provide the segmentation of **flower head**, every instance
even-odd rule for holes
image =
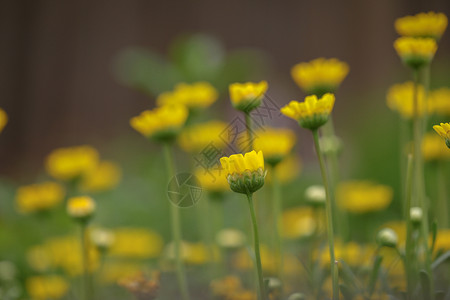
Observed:
[[[407,16],[399,18],[395,21],[395,28],[398,33],[403,36],[416,37],[427,37],[439,40],[446,28],[448,24],[448,20],[445,14],[432,12],[424,13],[423,12],[412,16]]]
[[[181,83],[175,86],[174,90],[160,94],[157,99],[157,103],[159,106],[172,105],[181,105],[185,106],[189,108],[204,108],[208,107],[216,101],[218,97],[218,92],[210,83],[206,82],[197,82],[192,84]]]
[[[423,158],[427,161],[441,161],[450,160],[450,152],[444,143],[442,143],[442,139],[434,133],[430,132],[431,133],[427,133],[423,136],[422,143],[422,154]]]
[[[20,187],[17,191],[16,196],[16,201],[19,211],[23,213],[29,213],[46,211],[52,208],[61,203],[64,198],[65,194],[64,188],[60,184],[53,182],[43,182],[45,183],[35,184]]]
[[[258,83],[249,82],[243,83],[236,83],[230,84],[229,88],[229,92],[232,104],[235,108],[244,112],[248,113],[260,105],[263,98],[268,88],[268,84],[266,81],[262,81]]]
[[[201,169],[196,169],[195,175],[202,188],[210,192],[216,193],[230,190],[229,189],[229,185],[227,180],[224,174],[224,170],[220,168],[216,168],[212,169],[207,169],[209,170]]]
[[[69,289],[69,285],[63,277],[55,275],[49,275],[47,276],[34,276],[27,279],[26,284],[26,288],[29,295],[32,299],[38,300],[55,299],[62,299]]]
[[[437,44],[435,40],[431,38],[429,38],[399,37],[394,43],[394,47],[400,57],[404,63],[412,68],[417,69],[431,62],[437,49]]]
[[[392,200],[393,196],[392,188],[388,186],[378,184],[368,181],[348,181],[350,182],[341,183],[338,187],[336,196],[338,205],[349,212],[356,213],[364,213],[382,210],[388,207]]]
[[[387,105],[391,110],[398,111],[402,117],[407,118],[412,118],[415,112],[414,109],[414,91],[415,87],[413,82],[409,81],[401,84],[395,84],[389,89],[386,97]],[[419,85],[417,88],[418,114],[421,115],[432,112],[432,106],[427,104],[425,100],[425,94],[423,86]]]
[[[382,246],[395,248],[397,245],[398,241],[398,237],[395,231],[389,228],[383,228],[377,235],[377,239],[378,243]]]
[[[185,106],[179,105],[166,105],[150,110],[143,111],[139,116],[132,117],[129,124],[137,131],[146,137],[153,138],[160,141],[171,140],[175,137],[184,124],[188,116],[188,110]]]
[[[446,144],[449,149],[450,147],[450,123],[440,123],[440,125],[434,125],[433,128],[445,141]]]
[[[75,219],[82,221],[86,221],[87,220],[92,216],[95,211],[96,205],[94,201],[91,197],[85,196],[76,196],[78,197],[73,197],[69,199],[68,198],[67,207],[67,213],[72,217]]]
[[[296,137],[293,131],[289,130],[290,129],[272,128],[266,127],[266,128],[256,131],[255,138],[253,142],[253,146],[256,151],[261,151],[264,153],[264,157],[267,163],[271,165],[276,165],[285,157],[290,153],[295,143]]]
[[[96,192],[109,190],[114,188],[119,183],[121,176],[121,171],[119,166],[113,162],[107,161],[103,161],[98,164],[96,168],[86,173],[83,177],[80,184],[83,191],[91,191]]]
[[[264,171],[264,159],[262,151],[257,152],[253,150],[254,151],[249,152],[244,155],[240,154],[231,155],[230,157],[222,157],[220,160],[221,164],[224,169],[230,188],[237,193],[249,194],[255,192],[263,186],[266,173]]]
[[[432,111],[436,114],[442,116],[450,116],[450,88],[448,88],[444,87],[430,92],[429,98],[430,106],[432,107]]]
[[[95,246],[101,251],[105,251],[110,248],[114,241],[115,237],[113,232],[109,230],[101,228],[95,228],[90,231],[90,239]]]
[[[0,108],[0,132],[1,132],[7,123],[8,121],[8,117],[6,113],[3,109]]]
[[[281,108],[281,113],[293,119],[298,121],[301,127],[313,130],[317,129],[326,123],[333,108],[335,100],[334,94],[326,93],[323,97],[319,99],[314,95],[306,97],[304,102],[291,101],[289,104]]]
[[[143,259],[154,258],[158,257],[161,253],[163,248],[164,242],[161,236],[157,232],[144,228],[133,228],[118,228],[113,231],[114,237],[114,241],[109,250],[109,254],[114,257]]]
[[[79,146],[75,147],[61,148],[52,151],[46,158],[46,168],[48,173],[54,178],[64,180],[70,180],[78,178],[91,171],[96,168],[99,159],[99,155],[96,149],[90,146]]]
[[[312,208],[300,206],[300,207],[291,208],[283,212],[282,219],[283,237],[290,239],[294,239],[310,237],[319,227],[324,226],[321,224],[321,220],[316,219]]]
[[[318,58],[306,63],[300,63],[294,66],[291,71],[291,76],[300,88],[301,88],[309,95],[316,95],[320,97],[326,93],[334,93],[349,72],[349,67],[346,63],[334,58],[330,59]]]
[[[227,127],[227,124],[221,121],[211,121],[194,125],[193,125],[184,129],[178,138],[178,142],[181,148],[187,152],[191,152],[199,153],[212,143],[214,147],[222,149],[226,146],[225,140],[222,136]]]

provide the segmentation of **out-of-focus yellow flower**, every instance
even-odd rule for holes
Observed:
[[[449,251],[450,249],[450,229],[441,229],[439,230],[438,230],[436,239],[435,244],[435,249],[438,250]]]
[[[433,128],[445,141],[446,144],[449,149],[450,147],[450,123],[440,123],[440,125],[434,125]]]
[[[85,196],[76,196],[78,197],[73,197],[68,199],[67,206],[67,213],[72,217],[76,219],[85,220],[90,217],[92,216],[95,211],[96,205],[94,201],[91,197]]]
[[[212,121],[194,125],[184,129],[178,138],[178,142],[181,148],[187,152],[194,153],[194,152],[199,153],[203,150],[208,146],[212,145],[216,148],[221,149],[226,146],[226,140],[222,138],[224,132],[227,126],[227,124],[221,121]]]
[[[72,236],[64,236],[49,239],[42,244],[30,248],[27,253],[27,260],[31,268],[37,271],[47,271],[51,269],[62,269],[67,274],[71,276],[76,276],[82,274],[83,268],[81,253],[81,245],[78,237]],[[97,249],[88,241],[88,270],[92,272],[98,268],[99,262],[99,255]]]
[[[18,209],[21,213],[27,213],[40,212],[48,210],[52,208],[61,203],[64,198],[65,194],[64,188],[60,184],[53,182],[43,182],[45,183],[35,184],[19,187],[16,194],[16,202]]]
[[[201,265],[213,261],[217,260],[219,255],[218,249],[214,247],[212,248],[204,243],[198,242],[200,243],[188,243],[188,247],[184,249],[187,250],[184,256],[184,260],[186,264],[195,265]]]
[[[244,289],[240,279],[234,276],[230,276],[222,278],[211,281],[210,288],[213,296],[218,299],[231,300],[256,300],[257,296],[254,292]]]
[[[170,105],[181,105],[185,106],[189,108],[204,108],[208,107],[216,101],[218,97],[218,92],[210,83],[206,82],[197,82],[192,84],[181,83],[175,86],[174,90],[160,94],[157,99],[157,103],[159,106]]]
[[[450,116],[450,88],[448,88],[444,87],[430,92],[429,98],[430,106],[432,106],[434,114],[445,116]]]
[[[428,133],[423,136],[422,145],[422,154],[424,159],[428,161],[432,161],[449,160],[450,158],[450,152],[447,148],[442,141],[440,137],[433,133]]]
[[[253,193],[259,189],[264,185],[265,174],[264,169],[264,159],[262,151],[257,152],[253,151],[247,153],[243,156],[242,154],[236,154],[229,157],[222,157],[220,160],[221,164],[224,169],[230,188],[235,192],[244,194]]]
[[[76,147],[60,148],[52,151],[47,157],[46,162],[46,168],[48,173],[53,177],[57,179],[66,180],[74,179],[87,173],[96,168],[99,160],[99,155],[97,150],[90,146],[78,146]]]
[[[151,230],[142,228],[120,228],[114,230],[114,242],[109,250],[109,254],[112,256],[136,258],[141,258],[141,259],[158,257],[162,251],[164,242],[161,236],[157,233]]]
[[[284,159],[278,164],[275,167],[273,171],[277,174],[278,180],[282,183],[286,183],[290,182],[296,178],[301,173],[302,163],[300,158],[296,154],[291,154]],[[266,181],[271,182],[272,178],[271,173],[267,173]]]
[[[229,190],[229,185],[227,179],[224,175],[225,170],[216,168],[214,169],[205,170],[203,169],[196,169],[195,175],[199,182],[202,188],[208,191],[213,192],[221,192]]]
[[[130,276],[134,276],[140,273],[142,269],[141,265],[135,262],[113,261],[108,261],[102,268],[100,275],[101,281],[105,283],[114,283],[123,278]]]
[[[350,266],[355,267],[369,267],[373,263],[372,259],[376,248],[374,245],[361,245],[355,242],[349,242],[344,244],[342,241],[338,240],[335,243],[335,257],[338,261],[342,260]],[[319,261],[322,266],[326,267],[330,265],[330,260],[329,251],[326,249],[320,249],[315,252],[314,255]]]
[[[412,118],[414,115],[414,83],[409,81],[404,83],[398,84],[393,85],[388,91],[386,99],[387,101],[387,106],[392,110],[399,112],[402,117],[407,118]],[[432,105],[427,105],[425,98],[425,94],[423,86],[419,85],[417,89],[418,113],[421,117],[425,112],[430,113],[432,112]]]
[[[8,117],[6,113],[3,109],[0,108],[0,133],[6,125],[8,121]]]
[[[308,96],[306,97],[304,102],[291,101],[289,104],[281,108],[281,113],[299,122],[301,127],[309,129],[314,130],[320,127],[326,123],[333,108],[335,100],[335,96],[329,93],[325,93],[319,100],[316,95]]]
[[[34,276],[27,279],[26,284],[26,288],[29,296],[34,300],[60,299],[65,296],[68,290],[69,286],[67,282],[63,277],[55,275],[49,276]]]
[[[395,28],[398,33],[403,36],[420,37],[427,37],[439,40],[446,28],[448,24],[448,20],[445,14],[432,12],[424,13],[423,12],[412,16],[407,16],[399,18],[395,21]]]
[[[300,88],[301,88],[309,95],[316,95],[320,97],[326,93],[334,93],[349,72],[349,68],[348,64],[337,59],[333,58],[329,59],[322,58],[318,58],[308,62],[300,63],[294,66],[291,71],[291,76]]]
[[[229,92],[232,104],[235,108],[244,112],[248,113],[260,105],[263,98],[268,88],[268,84],[266,81],[262,81],[258,83],[249,82],[243,83],[236,83],[230,84],[229,88]]]
[[[281,162],[283,158],[287,156],[291,151],[295,143],[296,139],[294,132],[288,129],[272,128],[266,127],[266,128],[255,131],[255,138],[253,142],[253,146],[256,151],[263,151],[266,162],[273,166]]]
[[[80,184],[83,191],[88,191],[95,192],[104,191],[112,189],[117,186],[120,181],[121,177],[121,170],[119,166],[113,162],[107,161],[103,161],[98,164],[96,168],[92,170],[85,174],[82,179]]]
[[[391,202],[393,197],[393,192],[391,187],[368,181],[350,181],[339,184],[336,196],[338,205],[345,210],[354,213],[364,213],[383,210],[387,208]]]
[[[311,207],[296,207],[284,211],[282,215],[282,219],[283,237],[289,239],[295,239],[309,237],[318,229],[323,226],[323,222],[321,220],[317,220]]]
[[[173,139],[178,133],[186,121],[188,116],[188,109],[182,105],[163,105],[165,106],[158,107],[152,110],[143,111],[141,114],[130,119],[130,125],[137,131],[146,137],[153,138],[161,141]]]
[[[437,49],[437,44],[435,40],[431,38],[429,38],[399,37],[394,43],[394,47],[400,57],[405,64],[415,69],[419,68],[431,62]]]
[[[143,300],[153,300],[157,298],[160,285],[160,272],[153,272],[151,279],[146,276],[141,272],[133,275],[126,276],[118,281],[119,285],[125,288],[134,295],[136,299]]]

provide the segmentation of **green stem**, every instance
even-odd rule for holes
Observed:
[[[88,271],[89,273],[88,266],[88,252],[86,240],[85,236],[86,234],[86,230],[87,226],[85,222],[80,223],[80,240],[82,259],[82,282],[81,286],[82,292],[81,291],[82,299],[87,300],[91,298],[89,294],[89,284]]]
[[[254,247],[256,264],[257,268],[259,288],[259,299],[264,300],[266,297],[263,277],[261,261],[259,241],[258,227],[257,224],[255,210],[254,208],[252,196],[253,194],[249,193],[248,195],[247,193],[247,198],[250,210],[251,217],[252,221],[254,237]]]
[[[412,299],[413,292],[415,288],[417,282],[417,278],[415,275],[417,274],[416,263],[415,247],[414,242],[412,235],[412,224],[410,216],[411,203],[413,184],[413,158],[411,154],[408,157],[406,176],[405,200],[405,215],[407,227],[406,243],[405,250],[405,256],[404,265],[405,273],[407,280],[407,285],[408,299]]]
[[[320,148],[318,132],[317,130],[312,130],[316,153],[318,157],[319,162],[322,176],[322,178],[326,193],[326,205],[327,227],[327,232],[329,248],[330,255],[331,271],[333,291],[333,300],[339,300],[338,270],[337,261],[335,260],[334,245],[334,239],[333,218],[332,205],[330,195],[330,189],[323,157],[323,155]]]
[[[284,264],[283,255],[282,232],[282,205],[281,192],[281,188],[278,176],[276,171],[275,173],[275,168],[272,168],[272,176],[273,208],[273,213],[275,225],[275,238],[276,258],[278,269],[278,276],[281,281],[283,277],[283,268]]]
[[[253,139],[252,126],[252,122],[251,117],[249,112],[248,112],[246,113],[245,114],[246,128],[248,136],[249,141],[248,142],[249,152],[253,150]]]
[[[438,217],[438,222],[439,227],[443,228],[447,228],[448,224],[448,206],[446,192],[446,187],[445,170],[443,162],[438,162],[436,165],[437,178],[436,183],[437,181],[438,201],[438,206],[437,204],[438,209],[435,209],[439,212],[435,215]]]
[[[179,287],[183,300],[190,300],[187,284],[185,271],[181,256],[181,230],[180,213],[179,208],[171,203],[170,205],[171,223],[172,237],[174,244],[174,249],[176,269],[176,273]],[[174,175],[175,171],[171,150],[171,145],[167,143],[164,146],[164,151],[167,169],[168,180],[170,181]]]

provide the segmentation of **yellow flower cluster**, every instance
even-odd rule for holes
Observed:
[[[209,262],[213,261],[217,261],[219,258],[219,252],[217,248],[209,246],[201,242],[194,242],[182,241],[180,249],[181,253],[182,260],[187,264],[194,265],[202,265]],[[165,255],[167,259],[171,260],[175,260],[174,243],[167,244],[165,251]]]
[[[210,285],[211,291],[214,297],[218,299],[235,300],[256,300],[257,296],[254,292],[244,289],[244,288],[239,278],[234,276],[230,276],[222,278],[213,280]]]
[[[85,174],[80,183],[80,188],[84,191],[95,192],[109,190],[117,186],[121,178],[121,170],[119,166],[113,162],[109,161],[101,161],[96,167]]]
[[[185,106],[189,108],[204,108],[208,107],[216,101],[218,97],[218,92],[210,83],[206,82],[197,82],[192,84],[181,83],[175,86],[174,91],[164,92],[158,96],[157,101],[158,106],[173,105],[181,105]]]
[[[114,241],[109,250],[109,254],[112,256],[121,257],[136,258],[140,259],[155,258],[160,255],[164,244],[162,237],[157,233],[151,230],[142,228],[119,228],[114,230]]]
[[[428,99],[434,113],[438,115],[446,116],[450,116],[450,88],[441,88],[430,92],[429,99]]]
[[[8,121],[8,117],[6,113],[3,109],[0,108],[0,133],[6,125]]]
[[[233,106],[237,109],[243,111],[247,113],[259,106],[268,88],[268,84],[266,81],[262,81],[258,83],[249,82],[243,83],[234,83],[229,86],[229,92],[231,101]]]
[[[222,169],[217,168],[208,170],[200,169],[196,169],[195,175],[199,182],[202,188],[208,191],[213,192],[221,192],[229,190],[229,185],[227,180],[223,173],[226,172]]]
[[[334,106],[335,98],[333,94],[327,93],[322,98],[318,99],[316,95],[308,96],[306,97],[304,102],[291,101],[289,104],[281,108],[281,113],[293,119],[298,121],[301,126],[308,129],[314,130],[325,124],[328,120],[330,114]]]
[[[405,64],[413,68],[419,68],[429,63],[433,59],[434,55],[437,50],[437,44],[435,40],[431,38],[429,38],[399,37],[394,43],[394,47],[400,57]]]
[[[440,137],[433,133],[428,133],[423,136],[422,145],[422,154],[424,159],[428,161],[435,161],[450,160],[450,153],[449,149],[445,146]]]
[[[386,99],[388,107],[392,110],[399,112],[402,117],[407,118],[412,118],[414,115],[414,82],[405,82],[405,83],[393,85],[388,91]],[[432,106],[427,104],[425,100],[425,94],[423,86],[419,85],[417,88],[417,92],[418,110],[419,115],[432,112]]]
[[[363,213],[379,211],[387,208],[391,202],[393,197],[393,190],[388,186],[378,184],[368,181],[349,181],[340,184],[338,187],[336,196],[338,205],[345,210],[354,213]]]
[[[372,262],[373,254],[375,252],[376,246],[374,245],[361,245],[355,242],[344,243],[338,239],[335,243],[335,254],[336,260],[344,260],[349,266],[356,267],[354,266],[362,267],[364,266],[369,267]],[[314,255],[319,261],[322,266],[328,266],[330,262],[330,258],[329,251],[326,251],[326,249],[323,249],[314,251]]]
[[[211,144],[216,148],[223,149],[226,145],[226,141],[223,137],[227,124],[221,121],[211,121],[203,123],[197,124],[184,129],[181,133],[178,138],[178,142],[181,148],[187,152],[194,153],[192,152],[200,153],[206,147]]]
[[[278,180],[282,183],[287,183],[292,181],[297,178],[301,172],[302,167],[302,163],[301,159],[297,156],[293,154],[291,154],[284,159],[278,164],[275,167],[273,171],[277,176]],[[271,173],[268,173],[266,178],[268,182],[271,182]]]
[[[240,154],[231,155],[230,157],[221,157],[220,161],[225,171],[225,174],[231,175],[234,174],[242,174],[249,170],[251,172],[260,170],[264,171],[264,159],[262,151],[257,152],[253,150],[253,151],[249,152],[244,155]]]
[[[437,235],[435,244],[435,248],[438,252],[440,250],[445,251],[449,251],[450,249],[450,229],[439,229]]]
[[[282,219],[283,237],[287,239],[294,239],[305,238],[309,237],[316,231],[323,227],[323,220],[318,219],[314,212],[313,208],[309,207],[294,207],[296,208],[291,208],[283,212]]]
[[[45,183],[35,184],[19,187],[16,194],[16,202],[18,210],[22,213],[27,213],[40,212],[48,210],[54,207],[62,202],[64,198],[65,194],[64,188],[60,184],[53,182],[43,182]]]
[[[185,106],[179,105],[163,105],[165,106],[158,107],[152,110],[143,111],[139,116],[133,117],[130,121],[130,125],[137,131],[146,137],[151,137],[157,139],[169,139],[174,137],[184,124],[188,116],[188,110]]]
[[[334,58],[328,59],[322,58],[318,58],[306,63],[300,63],[294,66],[291,71],[291,76],[300,88],[301,88],[309,95],[316,94],[319,98],[326,93],[334,93],[338,87],[345,78],[349,71],[349,67],[346,63]]]
[[[450,123],[440,123],[440,125],[434,125],[433,128],[445,141],[446,144],[449,149],[450,147]]]
[[[94,201],[91,197],[85,196],[76,196],[78,197],[73,197],[68,199],[67,204],[67,213],[72,217],[78,219],[85,219],[90,217],[95,211],[96,205]]]
[[[433,38],[439,40],[446,28],[448,24],[448,20],[446,16],[442,13],[437,13],[433,12],[423,13],[424,12],[411,16],[407,16],[399,18],[395,21],[395,28],[398,33],[403,36],[418,37],[426,37]]]
[[[135,262],[131,262],[119,260],[112,260],[106,262],[104,266],[102,267],[99,275],[100,279],[103,283],[116,283],[123,278],[130,276],[134,276],[140,273],[143,267],[141,263]]]
[[[47,157],[46,162],[46,168],[48,173],[54,178],[64,180],[69,180],[78,178],[95,169],[99,160],[99,155],[96,149],[90,146],[79,146],[75,147],[61,148],[52,151]]]
[[[255,137],[253,142],[253,146],[256,151],[263,151],[265,159],[269,164],[274,165],[278,164],[280,161],[290,153],[294,145],[295,145],[296,137],[293,131],[286,129],[272,128],[266,127],[266,128],[255,131]]]
[[[55,275],[51,275],[49,276],[35,276],[31,277],[26,280],[26,288],[29,295],[33,300],[62,299],[67,293],[69,288],[69,284],[63,277]]]

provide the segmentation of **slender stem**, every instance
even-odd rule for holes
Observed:
[[[248,195],[247,193],[247,198],[250,210],[251,217],[252,221],[254,237],[254,247],[256,264],[257,268],[259,287],[259,299],[264,300],[265,300],[266,296],[265,291],[263,277],[261,261],[259,241],[258,227],[257,224],[255,211],[253,203],[252,195],[250,192]]]
[[[279,180],[277,173],[273,167],[272,178],[272,187],[273,197],[272,201],[273,205],[273,213],[275,225],[275,240],[276,257],[278,269],[278,274],[280,281],[283,277],[283,268],[284,264],[283,255],[282,232],[282,205],[281,192],[281,188]]]
[[[180,215],[179,208],[171,203],[170,205],[171,223],[172,237],[174,244],[174,249],[176,269],[176,273],[179,287],[183,300],[190,300],[187,284],[185,271],[181,256],[181,228]],[[170,181],[174,175],[175,171],[171,150],[171,145],[167,143],[164,146],[164,151],[167,169],[168,180]]]
[[[82,293],[81,291],[82,299],[87,300],[91,299],[90,298],[89,292],[88,265],[88,252],[86,240],[85,236],[86,234],[86,230],[87,226],[85,222],[81,222],[80,225],[80,243],[81,247],[82,263],[82,286],[81,284]]]
[[[314,141],[316,153],[318,157],[319,162],[322,176],[322,178],[326,193],[326,205],[327,227],[327,232],[329,248],[330,256],[331,269],[333,292],[333,300],[338,300],[339,298],[338,272],[337,261],[335,260],[334,245],[334,237],[333,220],[332,205],[330,195],[330,189],[323,157],[323,155],[320,148],[318,132],[317,130],[312,130]]]
[[[447,228],[448,224],[448,207],[446,191],[446,187],[447,185],[445,175],[445,170],[443,162],[437,162],[436,165],[437,178],[436,183],[437,181],[438,201],[438,206],[437,204],[438,209],[435,210],[439,211],[437,215],[439,224],[438,222],[439,227],[443,228]]]
[[[246,128],[248,136],[249,142],[248,140],[248,145],[249,149],[248,150],[249,152],[253,150],[253,141],[252,124],[252,120],[249,112],[246,112],[245,114]]]
[[[416,285],[417,279],[416,261],[415,248],[414,241],[412,235],[413,230],[410,216],[411,202],[413,186],[413,158],[411,154],[408,157],[406,176],[405,201],[405,215],[407,227],[405,254],[404,267],[407,280],[407,285],[408,299],[411,299]]]

